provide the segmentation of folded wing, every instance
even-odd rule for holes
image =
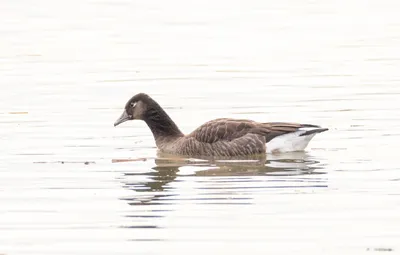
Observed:
[[[235,119],[229,119],[225,118],[223,119],[216,119],[205,123],[188,135],[190,137],[194,137],[197,141],[207,143],[214,143],[220,141],[232,141],[248,134],[256,134],[265,137],[265,141],[266,143],[278,136],[298,131],[304,129],[304,132],[316,132],[312,130],[318,130],[321,128],[315,125],[294,123],[276,122],[261,123],[249,120]]]

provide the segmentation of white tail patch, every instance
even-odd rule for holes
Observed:
[[[312,127],[314,128],[302,128],[298,129],[298,131],[278,136],[274,138],[266,144],[266,152],[269,153],[291,152],[296,151],[303,151],[307,146],[311,140],[317,133],[313,133],[309,135],[300,136],[308,131],[322,129],[318,128]]]

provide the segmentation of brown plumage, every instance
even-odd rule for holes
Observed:
[[[124,112],[114,125],[115,126],[129,120],[139,119],[146,122],[153,134],[156,144],[160,151],[168,153],[192,156],[211,156],[230,157],[260,154],[268,152],[279,152],[299,150],[303,150],[314,135],[321,132],[328,130],[315,125],[293,123],[275,122],[263,123],[242,119],[236,119],[222,118],[209,121],[205,123],[188,135],[184,135],[177,126],[159,104],[146,94],[141,93],[134,96],[126,103]]]

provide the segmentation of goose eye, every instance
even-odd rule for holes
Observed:
[[[136,106],[137,102],[132,102],[131,105],[132,108]]]

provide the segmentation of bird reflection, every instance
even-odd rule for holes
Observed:
[[[228,205],[251,204],[253,200],[252,189],[284,189],[300,187],[318,188],[327,186],[325,178],[316,177],[326,172],[319,166],[319,161],[313,160],[312,157],[303,152],[277,155],[264,155],[241,158],[188,158],[162,154],[158,154],[156,158],[148,159],[136,159],[112,160],[116,162],[132,162],[132,171],[125,171],[121,180],[123,187],[133,192],[129,197],[120,198],[133,207],[125,216],[131,219],[130,224],[120,227],[129,228],[158,228],[155,218],[165,217],[169,211],[174,210],[174,205],[183,199],[189,199],[197,203],[210,204],[214,203]],[[179,189],[179,182],[188,181],[187,177],[210,177],[202,179],[202,188],[189,198],[181,198],[186,189]],[[147,170],[134,170],[138,165],[142,165],[142,161],[151,161],[154,160],[154,165]],[[260,181],[260,178],[251,178],[264,176],[268,181]],[[242,182],[238,190],[237,182]],[[244,188],[248,192],[243,192]]]
[[[296,152],[277,155],[258,155],[232,159],[233,158],[187,158],[168,154],[158,153],[154,160],[155,166],[152,167],[150,172],[144,173],[124,172],[124,187],[137,192],[153,192],[155,193],[165,191],[170,183],[175,181],[178,176],[273,176],[293,176],[325,174],[325,171],[317,171],[322,168],[318,166],[319,161],[313,159],[306,152]],[[141,182],[135,181],[130,183],[129,179],[135,179],[134,176],[142,176],[145,175],[148,180]],[[153,198],[168,196],[165,194],[154,194]],[[138,161],[126,159],[122,161]]]

